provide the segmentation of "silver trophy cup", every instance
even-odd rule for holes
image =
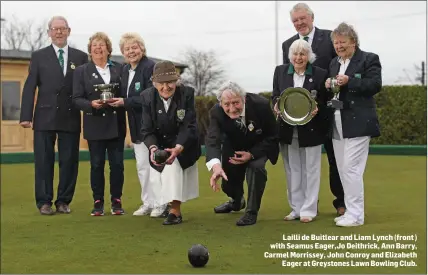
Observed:
[[[338,95],[340,90],[340,86],[339,86],[336,78],[335,77],[331,77],[333,78],[330,78],[330,90],[333,92],[334,96],[332,100],[328,102],[327,101],[327,106],[336,109],[343,109],[343,102],[339,100],[338,99]]]
[[[100,91],[100,101],[103,103],[108,103],[113,97],[114,99],[114,93],[112,92],[114,88],[119,84],[115,83],[112,83],[110,84],[102,84],[94,85],[95,91]]]

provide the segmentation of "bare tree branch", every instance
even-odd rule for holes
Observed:
[[[183,55],[183,61],[188,67],[184,72],[181,77],[184,84],[194,87],[196,92],[195,96],[202,96],[211,95],[213,91],[219,86],[224,79],[225,71],[221,67],[216,55],[215,51],[210,51],[206,52],[197,50],[192,48],[188,48]]]
[[[27,50],[34,51],[40,49],[48,44],[47,25],[46,20],[38,24],[31,20],[25,21],[27,22],[20,21],[14,16],[12,16],[12,20],[7,20],[4,27],[2,30],[6,44],[4,48],[16,50]]]

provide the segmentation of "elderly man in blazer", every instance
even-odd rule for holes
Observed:
[[[81,118],[80,111],[72,105],[72,90],[73,76],[75,68],[87,62],[87,55],[83,52],[68,46],[67,39],[70,34],[71,30],[66,19],[61,16],[55,16],[48,23],[48,34],[52,41],[52,45],[32,53],[28,76],[23,89],[21,106],[20,125],[25,128],[33,128],[34,132],[35,195],[36,205],[42,215],[51,215],[55,213],[52,209],[55,154],[55,142],[58,141],[59,171],[59,180],[57,196],[55,203],[57,213],[70,213],[70,204],[74,195],[79,163],[79,148],[81,125]],[[34,109],[34,104],[36,87],[38,88],[37,101]]]
[[[84,112],[83,121],[83,136],[88,142],[91,168],[90,175],[90,181],[93,195],[94,205],[90,215],[95,216],[100,216],[104,215],[104,201],[105,179],[104,172],[106,152],[107,152],[110,170],[110,189],[111,213],[114,215],[120,215],[124,214],[121,198],[124,181],[124,141],[126,134],[126,114],[124,108],[113,106],[115,102],[104,102],[100,100],[101,93],[103,92],[98,85],[110,84],[113,86],[111,91],[117,98],[120,93],[121,71],[121,66],[113,63],[109,60],[112,50],[112,45],[110,40],[106,34],[102,32],[98,32],[89,37],[88,47],[88,51],[91,61],[88,63],[77,68],[74,79],[73,92],[73,100],[77,107]]]
[[[380,127],[376,111],[376,106],[374,96],[381,91],[382,83],[381,63],[377,54],[363,51],[359,48],[359,38],[353,27],[345,23],[341,23],[332,33],[332,38],[338,57],[331,61],[329,73],[331,78],[327,79],[325,85],[330,89],[334,80],[339,87],[339,91],[330,102],[332,107],[335,108],[330,135],[333,143],[335,156],[337,160],[339,173],[343,184],[346,211],[344,215],[335,219],[336,225],[346,227],[364,225],[364,188],[363,177],[368,156],[370,139],[380,136]]]
[[[222,190],[231,199],[225,203],[214,208],[214,213],[228,213],[246,208],[245,213],[237,222],[238,226],[254,225],[256,222],[267,180],[267,173],[265,166],[268,158],[272,164],[276,164],[279,152],[276,122],[268,100],[257,94],[246,94],[240,86],[233,82],[226,82],[219,90],[218,98],[219,102],[210,111],[210,122],[206,139],[206,166],[212,173],[210,184],[214,191],[218,191],[217,181],[222,177]],[[245,202],[243,185],[245,176],[248,184],[248,193],[247,208]]]
[[[313,25],[314,19],[314,13],[306,3],[299,3],[294,6],[290,12],[290,18],[295,28],[298,33],[282,43],[283,55],[283,64],[289,64],[290,62],[288,55],[291,44],[298,39],[304,39],[311,45],[312,49],[316,56],[316,59],[312,65],[328,70],[330,62],[337,55],[335,51],[330,37],[331,31],[317,28]],[[329,165],[329,175],[330,187],[332,194],[337,198],[333,200],[333,205],[336,209],[338,215],[343,215],[345,210],[343,187],[339,176],[332,143],[330,139],[325,139],[324,146],[327,154]]]

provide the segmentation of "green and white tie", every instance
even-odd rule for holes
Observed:
[[[58,50],[59,54],[59,62],[62,69],[63,71],[64,67],[64,60],[63,53],[64,53],[63,49],[60,49]]]

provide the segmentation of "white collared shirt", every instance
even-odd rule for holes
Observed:
[[[68,62],[68,45],[64,46],[66,47],[61,48],[63,51],[64,66],[63,71],[64,76],[65,76],[67,72]],[[53,44],[52,45],[54,49],[59,63],[59,50],[60,48]]]
[[[311,31],[308,35],[305,35],[309,37],[308,42],[311,46],[313,41],[315,31],[315,27],[313,27]],[[303,36],[299,34],[300,39],[304,39],[305,36]]]
[[[173,97],[171,97],[166,100],[165,99],[161,97],[161,99],[164,105],[165,111],[168,112],[168,110],[171,104],[172,98]]]
[[[338,59],[338,61],[340,64],[339,74],[340,74],[344,75],[350,62],[350,59],[343,60],[340,56]]]
[[[294,86],[295,88],[297,87],[302,88],[305,80],[305,72],[304,72],[301,74],[299,74],[295,71],[293,75]]]
[[[131,69],[129,71],[128,85],[127,88],[127,95],[128,97],[130,85],[135,75],[135,70]]]
[[[207,168],[210,172],[212,168],[215,164],[221,164],[221,163],[220,159],[216,158],[211,159],[208,163],[207,161],[206,165]],[[245,103],[243,109],[243,110],[240,116],[241,120],[242,121],[244,125],[246,125],[245,120]]]
[[[109,84],[110,82],[111,75],[110,72],[109,64],[107,62],[104,68],[98,67],[100,66],[95,65],[98,72],[104,80],[105,84]]]

